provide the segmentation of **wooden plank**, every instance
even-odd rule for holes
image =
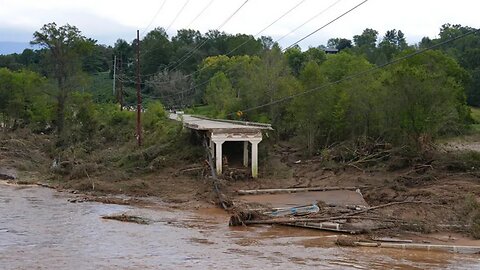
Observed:
[[[465,246],[449,245],[427,244],[405,243],[384,243],[358,242],[354,242],[355,246],[370,247],[390,248],[403,249],[417,250],[434,251],[440,251],[453,253],[472,254],[480,254],[480,246]]]
[[[300,192],[319,191],[345,190],[357,190],[357,189],[365,187],[366,186],[361,186],[357,187],[317,187],[295,188],[273,189],[267,189],[245,190],[239,190],[236,192],[240,195],[253,195],[264,194],[285,193],[296,193]]]
[[[406,239],[402,239],[386,237],[382,237],[380,238],[374,238],[371,240],[382,242],[402,243],[413,243],[413,240]]]
[[[320,230],[337,232],[351,234],[357,234],[361,232],[361,230],[349,229],[345,228],[342,224],[337,223],[325,222],[318,223],[304,222],[299,222],[295,223],[291,223],[281,224],[284,225],[312,229]]]

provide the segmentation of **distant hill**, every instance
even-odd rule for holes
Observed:
[[[3,55],[15,53],[22,53],[24,49],[28,48],[32,48],[30,44],[27,42],[14,42],[4,41],[0,41],[0,55],[4,54]]]

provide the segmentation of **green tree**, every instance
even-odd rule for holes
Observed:
[[[234,111],[237,104],[236,94],[230,82],[226,76],[223,72],[217,72],[212,78],[209,83],[206,89],[205,98],[206,103],[214,108],[217,117],[225,117],[227,113]]]
[[[172,45],[176,48],[183,46],[194,46],[204,40],[200,32],[196,30],[188,29],[181,29],[177,31],[177,35],[173,37],[172,38]]]
[[[51,78],[55,80],[58,90],[54,95],[57,101],[56,116],[56,125],[59,135],[63,132],[65,117],[65,107],[69,94],[78,82],[73,78],[81,72],[81,54],[89,51],[90,44],[77,28],[68,24],[59,27],[53,22],[45,25],[38,31],[33,34],[34,38],[30,43],[39,45],[47,49],[46,60],[48,67],[47,71]]]
[[[221,32],[217,30],[209,30],[204,36],[207,40],[207,41],[203,47],[203,50],[207,53],[205,54],[209,56],[218,55],[224,55],[228,53],[228,43],[227,45],[228,36],[225,32]]]
[[[182,29],[177,31],[177,35],[172,38],[173,55],[172,59],[173,63],[178,61],[178,69],[184,72],[192,72],[196,69],[198,65],[206,55],[206,54],[200,44],[204,43],[205,39],[200,33],[199,31],[188,29]]]
[[[356,35],[353,37],[355,46],[359,48],[361,48],[372,49],[376,47],[376,44],[378,35],[378,31],[368,28],[363,31],[361,35]]]
[[[297,45],[295,46],[290,48],[285,51],[285,56],[287,60],[289,66],[293,74],[293,75],[298,76],[303,66],[306,59],[306,55],[302,53],[301,48]]]
[[[339,50],[339,51],[347,48],[351,48],[352,46],[352,41],[348,39],[342,38],[330,38],[327,43],[327,47],[331,48],[335,48]]]
[[[313,61],[320,65],[326,60],[326,55],[324,50],[320,49],[321,48],[309,47],[304,53],[306,56],[306,61]]]
[[[113,79],[113,63],[116,56],[117,60],[117,67],[119,72],[121,70],[122,73],[120,74],[117,73],[120,79],[125,81],[125,77],[134,77],[136,72],[136,66],[130,64],[135,62],[136,57],[134,55],[135,51],[133,47],[134,44],[130,44],[126,41],[122,39],[117,39],[114,45],[112,53],[113,55],[110,56],[111,64],[109,65],[110,71],[110,78]]]
[[[408,46],[405,39],[403,32],[401,30],[391,29],[393,30],[388,30],[382,40],[379,44],[378,49],[378,54],[383,54],[383,58],[377,58],[377,64],[384,64],[384,63],[392,60],[395,54],[397,54],[401,51],[406,49]]]
[[[112,53],[112,47],[107,47],[103,45],[98,45],[96,40],[92,39],[87,39],[86,42],[90,44],[88,45],[91,49],[83,54],[82,55],[82,70],[90,74],[95,74],[95,73],[108,71],[110,67],[110,60]]]
[[[287,60],[288,65],[293,75],[298,77],[301,71],[305,66],[306,62],[313,61],[319,65],[326,60],[326,55],[323,49],[312,47],[308,48],[305,52],[302,52],[300,47],[297,45],[293,47],[286,50],[284,54]]]
[[[355,50],[358,54],[362,54],[372,63],[374,63],[376,59],[376,47],[378,36],[378,31],[368,28],[363,31],[361,35],[355,35],[353,38],[355,46]]]
[[[262,45],[263,50],[271,50],[274,45],[273,39],[269,36],[262,36],[259,38]]]
[[[465,85],[467,96],[467,103],[479,107],[480,105],[480,50],[477,46],[473,48],[467,48],[461,53],[459,61],[460,65],[468,71],[470,75],[470,79]]]
[[[39,50],[35,51],[31,49],[25,49],[19,57],[19,59],[20,63],[26,67],[32,68],[32,66],[37,65],[39,64],[40,60],[40,55],[39,57],[40,52],[38,51]]]
[[[30,126],[34,129],[44,129],[51,118],[51,102],[47,95],[43,93],[46,86],[46,81],[39,74],[25,70],[13,72],[5,68],[0,68],[0,110],[2,122],[6,127],[15,128],[21,126]]]
[[[291,123],[295,125],[295,133],[302,138],[302,141],[308,155],[312,155],[317,148],[316,144],[321,136],[320,133],[327,128],[328,123],[331,118],[332,102],[332,94],[331,90],[327,91],[315,91],[311,93],[305,94],[294,99],[290,104],[288,109],[292,118]],[[317,63],[313,61],[309,61],[301,72],[299,77],[302,87],[300,90],[306,90],[313,89],[320,86],[325,83],[326,79]]]
[[[169,65],[171,59],[172,53],[172,49],[170,41],[168,40],[168,36],[164,29],[159,27],[151,31],[142,39],[140,44],[141,48],[140,60],[141,66],[140,66],[142,74],[148,75],[156,73],[158,71],[162,70]]]
[[[65,144],[69,145],[83,142],[92,141],[99,128],[99,120],[97,108],[97,105],[93,102],[92,95],[88,93],[73,92],[68,101],[68,106],[65,115],[65,133],[69,135],[62,138]],[[93,148],[93,144],[88,146]]]
[[[134,48],[126,41],[122,39],[119,39],[115,42],[113,50],[113,54],[117,56],[117,58],[123,62],[124,64],[128,63],[131,58],[133,57],[134,53]]]
[[[376,95],[374,92],[374,77],[366,75],[354,80],[347,80],[328,88],[332,91],[330,95],[334,103],[330,106],[331,116],[330,114],[331,121],[324,125],[327,133],[323,140],[327,144],[333,141],[352,139],[362,136],[370,136],[374,125],[371,119],[375,114],[374,112],[376,105],[372,100]],[[350,75],[370,69],[372,66],[364,57],[342,52],[328,58],[326,62],[321,66],[322,72],[329,82],[336,82]]]
[[[292,94],[298,91],[297,82],[295,78],[291,75],[286,58],[278,46],[274,46],[271,51],[266,51],[262,56],[259,64],[251,68],[244,82],[241,86],[243,95],[241,100],[242,106],[246,108],[272,102]],[[268,106],[257,111],[251,115],[251,120],[264,121],[268,121],[276,125],[283,125],[282,119],[285,117],[286,109],[286,104],[282,103],[276,103],[271,106]]]
[[[156,101],[151,101],[153,102],[149,102],[146,106],[146,111],[144,114],[142,123],[145,130],[150,131],[154,131],[158,129],[162,128],[162,123],[164,119],[167,119],[167,114],[163,106],[160,102]]]
[[[204,96],[205,91],[201,84],[213,77],[214,74],[221,71],[230,79],[232,85],[236,91],[236,96],[239,98],[243,98],[245,92],[243,90],[248,82],[250,75],[253,74],[260,64],[261,62],[259,57],[246,55],[229,57],[224,55],[212,56],[204,59],[199,67],[199,71],[196,79],[198,87],[197,88],[197,96]]]
[[[9,55],[0,55],[0,67],[2,67],[7,68],[11,70],[16,70],[14,71],[24,68],[24,65],[23,65],[17,61],[18,54],[11,54]]]
[[[233,52],[228,56],[245,55],[260,55],[263,49],[263,46],[260,40],[255,39],[252,35],[241,34],[237,34],[233,36],[228,36],[227,41],[227,47],[228,45],[227,53]]]
[[[476,106],[480,106],[480,69],[478,60],[479,56],[478,48],[480,47],[480,34],[478,33],[468,35],[456,40],[449,42],[438,49],[453,57],[459,62],[461,66],[467,70],[470,75],[471,80],[467,82],[465,86],[467,95],[467,100],[470,105]],[[453,25],[448,23],[441,26],[439,34],[439,38],[431,39],[427,37],[423,38],[419,45],[420,48],[430,47],[431,46],[451,39],[475,30],[474,28],[457,24]]]
[[[466,106],[463,82],[468,75],[453,59],[438,51],[429,51],[409,59],[391,67],[385,74],[383,81],[386,93],[385,121],[384,125],[386,128],[385,132],[393,141],[402,142],[412,142],[421,148],[425,142],[445,132],[457,132],[461,130],[469,117],[469,110]]]
[[[419,43],[418,46],[420,49],[424,49],[430,47],[434,45],[434,41],[428,37],[423,37]]]

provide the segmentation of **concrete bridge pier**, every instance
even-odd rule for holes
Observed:
[[[223,143],[227,141],[243,141],[243,166],[248,167],[249,161],[249,154],[248,147],[250,142],[251,146],[251,171],[253,179],[258,177],[258,145],[262,139],[262,133],[260,132],[248,134],[249,133],[239,133],[235,134],[231,133],[214,133],[210,134],[210,151],[214,154],[215,160],[216,170],[217,174],[222,174],[223,160],[222,161],[223,156],[222,149]]]
[[[252,154],[251,152],[252,159],[251,166],[252,172],[252,176],[253,178],[257,178],[258,176],[258,144],[260,143],[261,139],[261,138],[258,140],[251,140],[250,142],[252,145]]]
[[[249,162],[248,155],[248,145],[249,145],[248,141],[246,141],[244,142],[243,155],[243,165],[244,167],[248,167],[248,160]]]
[[[215,148],[215,161],[216,171],[218,175],[222,174],[223,162],[222,158],[223,158],[222,150],[222,146],[225,141],[217,140],[215,142],[214,140]]]

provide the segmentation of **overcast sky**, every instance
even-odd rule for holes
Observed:
[[[174,35],[177,29],[186,28],[192,20],[211,0],[138,0],[134,1],[114,0],[0,0],[0,41],[29,42],[32,38],[32,33],[41,28],[44,23],[55,22],[60,25],[68,23],[77,26],[85,36],[98,40],[102,44],[112,45],[119,37],[128,41],[134,40],[137,28],[142,32],[153,21],[148,30],[159,26],[167,28],[183,6],[187,3],[183,11],[168,31],[169,35]],[[416,43],[424,36],[437,37],[441,24],[447,23],[467,25],[476,28],[480,28],[480,1],[472,0],[458,0],[454,1],[440,0],[371,0],[299,44],[304,48],[325,44],[329,38],[336,37],[351,38],[366,28],[372,28],[379,31],[381,37],[389,29],[399,29],[404,32],[409,43]],[[261,34],[272,36],[274,40],[280,38],[329,6],[336,3],[333,7],[314,20],[282,40],[280,44],[285,47],[328,22],[364,0],[305,0],[299,7]],[[239,33],[255,34],[302,0],[250,0],[221,30],[231,34]],[[216,29],[246,0],[214,0],[210,7],[189,27],[204,32],[210,29]]]

